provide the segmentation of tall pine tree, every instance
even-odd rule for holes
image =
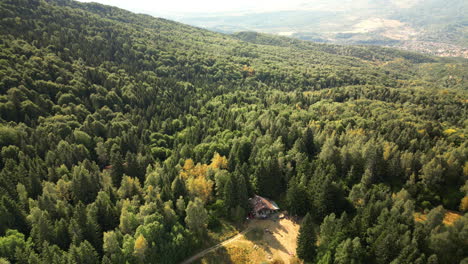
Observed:
[[[308,212],[303,220],[303,221],[299,230],[299,234],[297,240],[297,256],[307,262],[311,262],[315,258],[316,252],[316,243],[317,239],[312,218]]]

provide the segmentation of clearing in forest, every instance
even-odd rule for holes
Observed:
[[[281,219],[273,217],[265,220],[249,220],[246,232],[231,242],[227,243],[220,247],[208,253],[202,258],[198,260],[198,263],[208,264],[211,263],[301,263],[296,256],[297,237],[299,228],[299,224],[287,218]]]

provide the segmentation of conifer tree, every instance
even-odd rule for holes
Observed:
[[[317,248],[316,243],[317,239],[313,221],[309,213],[307,213],[302,222],[299,230],[299,234],[297,240],[297,256],[307,262],[312,262],[315,257]]]
[[[302,137],[302,141],[304,145],[304,149],[309,158],[312,158],[317,152],[317,151],[314,140],[314,136],[311,128],[309,127],[307,127],[307,128],[303,134]]]
[[[111,157],[111,166],[112,164],[111,173],[112,181],[114,186],[119,187],[122,181],[122,176],[123,178],[124,172],[123,159],[119,151],[115,152],[112,152]]]

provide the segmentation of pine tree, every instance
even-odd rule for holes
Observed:
[[[238,190],[237,190],[234,176],[230,176],[226,183],[224,187],[224,198],[225,204],[227,207],[228,208],[234,208],[237,202]]]
[[[187,192],[183,181],[180,177],[181,176],[176,176],[173,181],[171,185],[171,193],[173,196],[174,197],[186,196]]]
[[[101,261],[99,261],[99,257],[97,253],[93,247],[88,241],[84,241],[78,246],[73,245],[70,247],[69,254],[69,263],[82,263],[93,264],[97,264]]]
[[[21,232],[25,234],[29,234],[28,225],[25,214],[18,204],[14,201],[6,196],[2,196],[0,200],[0,235],[4,234],[8,228],[13,229],[17,229]]]
[[[100,191],[95,201],[90,208],[90,213],[92,213],[97,221],[100,227],[103,231],[112,230],[119,225],[118,224],[119,215],[117,209],[112,202],[108,193],[104,191]]]
[[[312,218],[308,212],[302,222],[297,240],[297,256],[305,261],[310,262],[315,258],[316,252],[316,243],[317,239]]]
[[[309,201],[307,192],[303,185],[296,182],[298,181],[294,178],[289,181],[289,187],[286,194],[286,201],[289,213],[293,215],[298,215],[302,216],[306,214],[309,208]]]
[[[243,175],[239,174],[235,174],[235,176],[237,179],[237,197],[238,205],[243,208],[246,209],[248,209],[248,191],[247,184]]]
[[[282,174],[280,166],[279,168],[278,159],[274,158],[269,158],[263,162],[260,166],[257,171],[257,190],[260,195],[265,196],[269,198],[275,198],[279,193],[282,186],[281,182]]]
[[[307,128],[303,134],[302,137],[302,141],[304,145],[304,149],[309,158],[312,158],[317,152],[317,150],[315,146],[314,138],[312,130],[310,127],[307,127]]]
[[[120,186],[124,172],[123,159],[120,153],[121,152],[112,152],[111,157],[111,163],[112,167],[111,172],[112,181],[114,186],[120,187]]]

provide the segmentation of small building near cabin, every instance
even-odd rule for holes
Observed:
[[[279,209],[278,205],[275,202],[263,197],[256,195],[254,197],[249,199],[249,200],[252,210],[254,217],[259,218],[265,218],[269,216],[269,215],[278,211]]]

